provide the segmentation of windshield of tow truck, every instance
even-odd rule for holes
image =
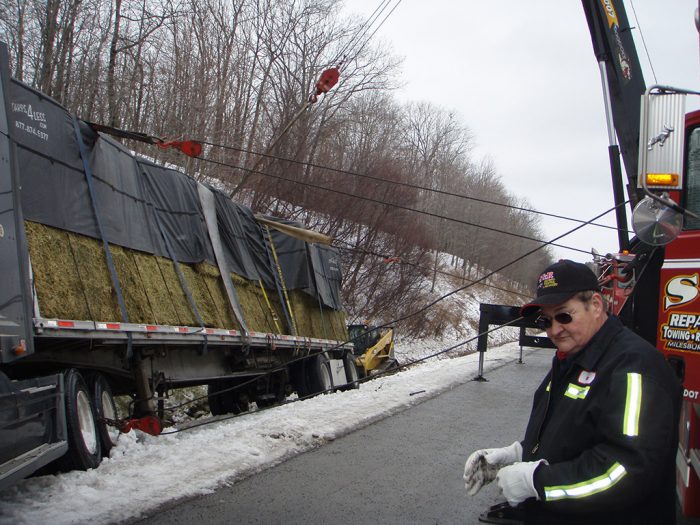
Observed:
[[[685,207],[690,211],[700,216],[700,127],[692,130],[687,140],[688,147],[687,158],[686,191]],[[686,215],[684,229],[700,229],[700,220]]]

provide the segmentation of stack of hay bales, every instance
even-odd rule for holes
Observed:
[[[29,221],[24,221],[40,313],[43,318],[102,321],[122,321],[117,295],[112,284],[102,242],[96,239]],[[199,326],[196,316],[188,300],[172,260],[110,244],[110,249],[122,292],[130,323],[184,326]],[[241,329],[229,304],[218,268],[205,262],[194,264],[178,263],[204,326],[231,329]],[[291,334],[276,290],[262,290],[260,283],[231,274],[247,327],[252,331]],[[344,312],[320,306],[317,300],[300,290],[290,290],[289,297],[298,332],[298,336],[347,341]]]

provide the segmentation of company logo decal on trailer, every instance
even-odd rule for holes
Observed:
[[[49,137],[47,130],[47,118],[45,113],[34,109],[30,103],[11,102],[11,110],[15,120],[15,127],[20,130],[36,137],[44,141],[48,141]]]

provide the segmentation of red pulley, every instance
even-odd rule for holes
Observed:
[[[159,147],[164,148],[174,148],[179,150],[183,153],[191,157],[199,157],[202,152],[202,146],[199,142],[191,140],[187,140],[185,141],[177,141],[163,142],[158,144]]]
[[[336,68],[331,68],[324,71],[321,75],[316,85],[316,95],[326,93],[339,81],[340,71]]]
[[[340,73],[339,68],[335,67],[326,70],[322,73],[316,85],[316,91],[309,98],[309,103],[315,103],[319,95],[327,93],[331,88],[335,86],[339,79]]]

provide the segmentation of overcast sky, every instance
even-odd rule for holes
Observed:
[[[400,100],[415,101],[428,100],[445,109],[455,111],[476,137],[475,159],[491,158],[504,184],[515,195],[526,197],[535,209],[587,220],[613,206],[606,127],[600,76],[581,2],[577,0],[491,0],[487,1],[467,0],[403,0],[374,38],[403,58],[402,81],[406,84],[397,95]],[[659,84],[700,89],[698,34],[693,21],[698,0],[629,0],[624,3],[630,23],[635,27],[635,39],[647,86],[655,83],[639,34],[641,28]],[[588,250],[594,247],[601,253],[617,251],[617,235],[611,230],[589,227],[558,242]],[[376,9],[381,0],[347,0],[348,10],[366,17]],[[548,240],[576,226],[572,223],[545,218],[542,223]],[[556,248],[555,255],[581,261],[591,259],[584,253]],[[614,226],[614,213],[604,222]]]

